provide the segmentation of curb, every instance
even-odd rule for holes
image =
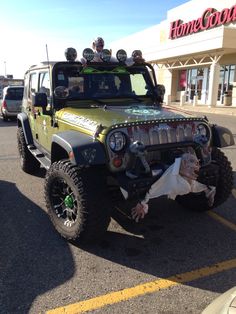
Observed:
[[[196,106],[190,105],[184,105],[182,106],[178,104],[171,104],[170,107],[177,108],[184,111],[189,112],[211,113],[215,114],[228,115],[232,116],[236,116],[236,107],[229,106],[219,107],[221,106],[212,107],[204,105],[194,105]]]

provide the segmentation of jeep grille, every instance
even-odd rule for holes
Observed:
[[[177,144],[180,148],[185,145],[183,143],[192,142],[195,134],[198,123],[208,125],[201,120],[197,121],[190,120],[192,121],[186,121],[164,122],[156,124],[147,123],[145,124],[130,125],[117,127],[114,131],[120,131],[126,134],[129,142],[130,143],[138,141],[145,145],[150,147],[154,145],[160,145],[164,144],[167,145],[166,150],[168,150],[168,144]],[[146,158],[148,163],[159,159],[160,155],[160,151],[157,147],[155,150],[147,152]],[[111,168],[115,171],[120,171],[125,169],[126,165],[125,158],[123,160],[123,163],[120,169],[115,169],[112,165],[112,159],[117,156],[115,153],[108,149],[110,157],[110,164]],[[209,127],[207,127],[209,131],[209,140],[211,136],[211,134]],[[124,158],[125,152],[119,154],[120,158],[122,154]]]
[[[145,146],[161,144],[172,143],[187,141],[191,141],[193,138],[193,126],[189,124],[187,125],[180,125],[175,128],[166,124],[161,124],[158,126],[153,126],[148,128],[143,126],[135,126],[128,129],[129,134],[131,141],[138,141],[142,142]]]

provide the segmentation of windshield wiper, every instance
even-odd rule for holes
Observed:
[[[143,102],[143,100],[138,97],[139,96],[133,95],[128,96],[131,97],[133,99],[138,101],[139,102]]]
[[[86,98],[82,100],[90,100],[95,102],[96,103],[101,104],[99,105],[104,105],[105,103],[101,100],[100,99],[91,97],[92,98]]]
[[[138,101],[139,102],[143,102],[143,100],[141,99],[136,95],[132,93],[129,93],[125,94],[117,95],[117,98],[130,98]]]
[[[104,102],[101,100],[95,97],[87,97],[89,98],[85,97],[81,98],[77,96],[77,97],[75,96],[73,97],[68,98],[69,101],[76,101],[74,100],[81,101],[94,101],[94,102],[99,104],[104,105]]]

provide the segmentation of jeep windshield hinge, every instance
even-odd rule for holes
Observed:
[[[58,128],[58,124],[56,120],[55,119],[55,109],[53,109],[53,112],[51,118],[51,127],[56,128]]]

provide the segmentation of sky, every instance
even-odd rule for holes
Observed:
[[[112,0],[71,0],[67,1],[55,0],[8,0],[0,2],[0,10],[1,14],[0,23],[0,75],[12,74],[14,78],[23,78],[24,74],[31,65],[47,60],[46,45],[48,49],[48,54],[50,61],[65,61],[64,52],[67,47],[73,47],[77,50],[78,56],[81,56],[84,48],[91,47],[93,39],[99,36],[104,38],[105,42],[105,48],[110,48],[109,43],[135,33],[143,30],[157,24],[166,19],[168,10],[189,1],[187,0],[167,0],[163,1],[157,0],[136,1],[132,0],[120,0],[116,1]]]

